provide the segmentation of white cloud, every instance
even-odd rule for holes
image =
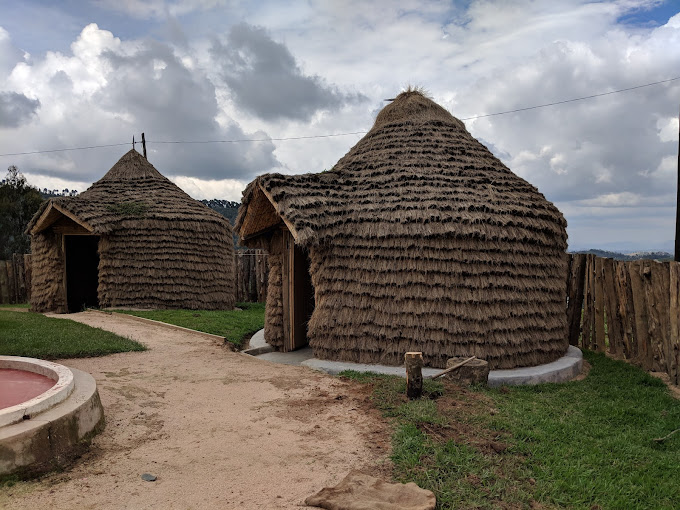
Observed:
[[[83,28],[68,50],[36,53],[29,59],[12,41],[13,34],[0,28],[0,73],[0,91],[17,93],[41,103],[29,122],[0,132],[0,152],[118,142],[145,131],[149,140],[196,140],[308,136],[369,129],[377,111],[406,84],[422,85],[458,118],[502,111],[588,95],[670,78],[680,66],[680,14],[656,28],[618,24],[620,16],[659,5],[658,0],[562,0],[553,2],[480,0],[464,3],[444,1],[292,2],[285,7],[273,0],[259,2],[102,0],[97,4],[132,18],[130,28],[105,30],[106,18]],[[675,189],[674,155],[677,148],[677,98],[680,94],[680,81],[555,107],[466,121],[470,133],[485,142],[513,171],[530,181],[566,212],[571,239],[590,237],[606,212],[612,237],[627,230],[647,239],[673,237],[664,216],[653,227],[642,210],[647,206],[657,214],[667,214],[668,190]],[[360,138],[356,136],[269,142],[199,145],[149,145],[151,162],[200,197],[239,199],[235,188],[262,172],[296,173],[328,169]],[[221,64],[210,51],[216,38],[229,45],[227,34],[237,23],[262,26],[280,51],[293,59],[298,77],[311,78],[342,95],[365,95],[369,100],[313,109],[301,116],[252,114],[262,104],[243,101],[252,86],[235,93],[235,86],[223,80]],[[16,158],[15,162],[33,175],[82,182],[100,177],[126,148],[117,148]],[[268,87],[259,77],[254,83]]]

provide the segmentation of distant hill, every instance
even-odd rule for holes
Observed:
[[[228,219],[233,227],[235,221],[240,203],[232,201],[215,199],[209,200],[201,200],[201,202],[222,215]]]
[[[200,201],[226,218],[227,218],[232,227],[234,225],[240,203],[226,200],[212,199],[210,200],[202,200]],[[238,238],[236,234],[233,234],[233,241],[235,249],[244,249],[246,248],[238,245]]]
[[[66,189],[60,191],[56,189],[54,190],[48,190],[47,188],[38,189],[43,199],[47,199],[59,197],[71,197],[76,196],[80,193],[76,190],[72,190]]]
[[[673,260],[673,255],[667,252],[659,251],[645,251],[625,254],[623,253],[594,249],[586,250],[573,252],[571,253],[584,254],[592,254],[599,257],[616,259],[614,260],[629,261],[648,259],[662,261],[669,260]]]

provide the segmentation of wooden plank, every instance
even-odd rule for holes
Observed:
[[[16,302],[16,284],[14,267],[13,260],[11,259],[6,262],[6,268],[8,287],[8,303],[15,304]]]
[[[13,259],[15,271],[15,277],[17,284],[16,303],[22,303],[26,302],[26,285],[25,280],[24,259],[23,254],[14,254]]]
[[[3,260],[0,260],[0,304],[9,304],[9,288],[7,278],[7,262]]]
[[[282,283],[283,317],[283,352],[291,351],[292,341],[292,316],[291,314],[292,302],[290,290],[291,280],[290,276],[292,263],[289,245],[292,241],[292,237],[288,231],[284,230],[282,238]]]
[[[595,256],[591,254],[587,254],[586,259],[583,316],[581,332],[581,344],[584,349],[592,349],[593,344],[592,337],[594,334],[594,322],[595,318],[594,313],[594,262]]]
[[[616,278],[615,282],[617,289],[617,296],[619,300],[619,312],[621,316],[622,324],[622,340],[623,354],[625,358],[630,360],[637,356],[637,349],[635,341],[635,316],[631,282],[630,283],[629,262],[617,261],[615,263]]]
[[[594,309],[595,331],[593,342],[593,346],[594,350],[603,352],[606,351],[605,324],[604,291],[603,274],[603,258],[599,257],[595,257],[594,272],[594,298],[595,296]]]
[[[631,288],[633,301],[635,322],[635,341],[637,354],[633,360],[646,370],[651,370],[651,360],[649,336],[648,311],[645,288],[643,261],[631,261],[628,266],[631,283]]]
[[[567,320],[569,333],[569,341],[570,345],[577,346],[579,340],[583,307],[585,271],[586,267],[585,262],[586,258],[585,254],[570,255],[569,272],[569,277],[567,289],[568,302],[567,307]]]
[[[670,318],[669,314],[670,300],[669,263],[649,261],[650,271],[648,301],[650,312],[650,324],[654,324],[654,330],[649,332],[652,343],[653,370],[668,373],[668,368],[670,353],[669,337],[670,333]]]
[[[26,289],[26,301],[30,302],[31,298],[32,288],[32,256],[29,254],[24,254],[24,274]]]
[[[658,292],[663,286],[662,279],[658,270],[659,263],[649,260],[642,260],[642,279],[645,295],[647,324],[648,332],[648,347],[646,363],[647,370],[658,371],[665,371],[665,357],[663,351],[663,341],[662,304],[665,300]]]
[[[621,315],[619,311],[617,291],[615,284],[615,268],[613,259],[607,258],[603,260],[603,273],[602,271],[603,282],[605,309],[608,337],[608,351],[613,355],[619,355],[622,350],[622,326]]]
[[[680,375],[679,371],[680,359],[680,262],[670,262],[669,267],[669,345],[668,372],[671,382],[676,385],[680,384]]]

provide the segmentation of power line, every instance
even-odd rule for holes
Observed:
[[[499,112],[477,115],[460,119],[463,121],[509,114],[564,104],[596,98],[625,92],[680,80],[680,76],[672,78],[617,90],[548,103]],[[290,137],[247,139],[209,140],[202,141],[198,140],[158,141],[154,141],[146,140],[150,144],[202,144],[280,141],[311,139],[326,138],[364,134],[368,131],[356,131],[354,132]],[[0,154],[0,157],[39,154],[113,147],[128,145],[129,141],[124,143],[120,143],[56,149],[32,151]]]
[[[590,99],[624,92],[675,81],[680,79],[680,77],[676,77],[670,79],[654,82],[632,87],[617,90],[613,91],[586,96],[539,105],[500,112],[487,114],[478,115],[461,119],[462,121],[488,117],[502,115],[530,110],[563,104]]]
[[[315,135],[291,137],[271,138],[271,137],[259,139],[243,139],[221,140],[195,141],[155,141],[147,140],[147,143],[164,144],[198,144],[221,143],[259,142],[274,141],[297,140],[306,139],[335,137],[351,135],[364,134],[368,131],[357,131],[355,132],[341,133],[333,134]]]
[[[83,147],[65,148],[45,150],[23,152],[13,153],[0,154],[0,157],[5,156],[30,155],[34,154],[49,153],[80,150],[102,148],[129,145],[129,141],[125,143],[121,143],[100,145],[87,146]]]

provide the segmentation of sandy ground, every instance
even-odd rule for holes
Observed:
[[[85,312],[67,318],[136,339],[149,347],[147,352],[118,354],[104,357],[66,360],[62,363],[91,373],[96,379],[107,422],[104,432],[94,439],[89,451],[65,472],[50,474],[37,481],[22,483],[0,490],[0,508],[25,509],[211,509],[271,509],[304,507],[304,499],[324,487],[337,484],[351,469],[358,468],[377,474],[388,472],[389,434],[380,416],[369,408],[366,388],[300,367],[276,365],[227,350],[202,337],[135,321],[122,315]],[[158,476],[154,483],[141,480],[143,472]]]

